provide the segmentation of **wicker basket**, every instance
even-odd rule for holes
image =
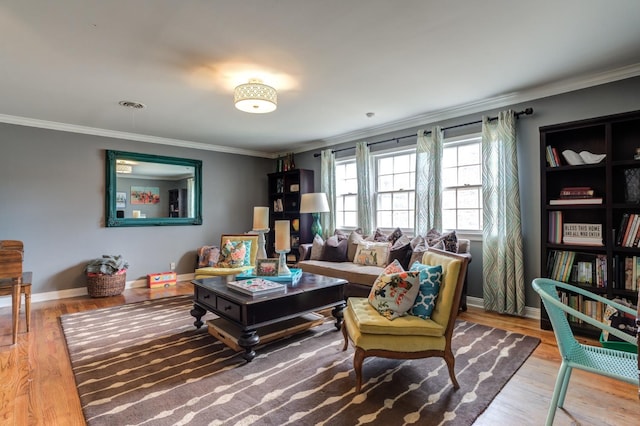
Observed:
[[[118,295],[122,293],[125,287],[126,281],[126,273],[111,275],[97,274],[87,275],[87,288],[89,296],[94,297],[104,297]]]

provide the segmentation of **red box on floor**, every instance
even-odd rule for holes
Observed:
[[[147,275],[148,287],[151,288],[167,287],[176,285],[177,281],[177,274],[174,272],[161,272],[163,273],[149,274]]]

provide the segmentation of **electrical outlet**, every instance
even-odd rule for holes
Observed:
[[[170,269],[171,271],[175,271],[175,266],[176,266],[175,262],[170,262]]]

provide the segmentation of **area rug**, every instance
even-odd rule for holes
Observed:
[[[397,360],[366,358],[363,369],[363,392],[354,394],[355,376],[352,368],[353,348],[342,351],[343,337],[330,322],[300,334],[258,347],[256,357],[251,363],[207,333],[206,326],[197,331],[189,312],[192,307],[191,297],[179,296],[66,315],[61,320],[84,414],[88,425],[363,425],[368,424],[385,425],[470,425],[484,410],[539,343],[539,339],[463,321],[457,321],[453,338],[457,377],[461,387],[456,391],[452,387],[443,359]],[[205,320],[215,317],[209,313]]]

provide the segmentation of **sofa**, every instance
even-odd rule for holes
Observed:
[[[367,297],[373,284],[388,263],[393,261],[394,256],[390,255],[382,265],[354,263],[356,251],[352,245],[357,244],[351,234],[347,236],[343,235],[342,239],[347,241],[348,249],[347,258],[341,261],[324,258],[320,260],[310,258],[314,243],[299,244],[299,261],[297,265],[302,271],[332,277],[345,279],[349,282],[345,287],[345,299],[352,297]],[[470,243],[468,239],[456,239],[455,244],[447,247],[448,251],[464,255],[471,263]],[[416,260],[422,260],[422,256],[426,249],[420,251],[416,248],[415,252],[411,250],[402,254],[405,259],[403,265],[406,269]],[[460,305],[461,310],[466,310],[467,278],[465,274],[462,298]],[[441,239],[429,246],[436,246]],[[411,246],[412,250],[414,245],[413,239]],[[366,238],[361,236],[361,240]]]

